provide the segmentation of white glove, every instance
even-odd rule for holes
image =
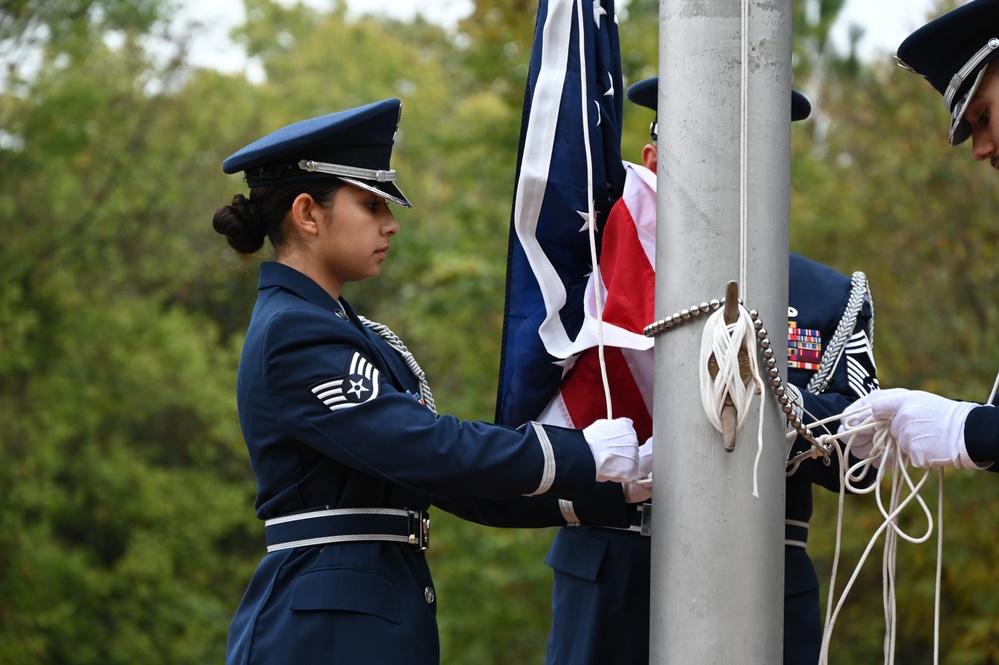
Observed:
[[[980,468],[967,453],[964,437],[964,426],[968,414],[977,404],[950,400],[928,392],[896,389],[881,391],[869,401],[874,419],[891,421],[890,432],[896,438],[900,451],[909,457],[910,462],[914,467],[927,468],[953,466],[957,468]]]
[[[842,433],[845,429],[857,427],[872,417],[871,402],[882,393],[892,392],[892,390],[875,390],[850,404],[846,411],[861,410],[858,412],[847,416],[841,419],[838,432]],[[849,441],[851,442],[850,453],[859,459],[867,459],[871,454],[873,447],[876,430],[872,427],[855,433]]]
[[[598,420],[582,430],[585,440],[589,444],[596,466],[596,481],[601,482],[607,481],[616,482],[631,482],[637,479],[639,468],[639,446],[632,420],[628,418],[620,418],[611,420],[605,419]]]
[[[651,480],[653,461],[653,440],[651,436],[639,449],[638,475],[637,481],[648,481],[642,484],[623,482],[624,499],[628,503],[642,503],[652,498],[652,485]]]

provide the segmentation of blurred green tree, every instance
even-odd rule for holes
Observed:
[[[232,373],[239,348],[220,334],[219,322],[183,302],[217,252],[202,245],[207,235],[191,222],[206,213],[197,192],[202,172],[216,174],[217,159],[198,160],[198,150],[221,130],[216,126],[199,135],[173,114],[184,100],[175,94],[189,73],[183,66],[185,39],[162,43],[167,50],[156,54],[144,47],[154,35],[167,38],[165,6],[157,2],[6,4],[0,15],[7,61],[0,96],[0,172],[0,215],[6,222],[0,276],[6,286],[0,296],[0,425],[3,429],[0,558],[0,663],[203,662],[221,658],[230,608],[248,568],[246,553],[259,549],[260,535],[245,507],[252,499],[252,481],[233,414]]]

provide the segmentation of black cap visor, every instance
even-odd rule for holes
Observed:
[[[393,182],[385,182],[369,181],[340,176],[336,176],[342,181],[362,189],[383,197],[387,200],[398,205],[408,208],[412,208],[412,205],[398,187]]]

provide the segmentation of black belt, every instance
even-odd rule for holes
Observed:
[[[265,521],[265,532],[268,552],[294,548],[349,542],[383,541],[403,543],[423,552],[429,548],[429,514],[423,511],[385,508],[344,508],[340,509],[323,509],[287,515]]]
[[[644,536],[650,536],[651,530],[651,519],[652,503],[646,502],[637,505],[635,510],[630,517],[630,526],[626,527],[618,527],[595,525],[587,525],[596,528],[610,529],[617,531],[628,531],[638,533]]]
[[[785,546],[806,549],[809,529],[809,523],[804,521],[785,519]]]
[[[638,505],[631,517],[631,525],[627,527],[597,527],[610,529],[637,532],[644,536],[651,536],[651,521],[652,503],[644,503]],[[806,549],[809,527],[809,523],[797,520],[785,519],[785,546]]]

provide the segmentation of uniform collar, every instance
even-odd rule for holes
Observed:
[[[288,289],[307,301],[335,314],[345,309],[350,312],[349,306],[336,300],[326,291],[311,279],[302,273],[286,265],[275,262],[265,262],[260,265],[258,290],[262,290],[275,287]]]

